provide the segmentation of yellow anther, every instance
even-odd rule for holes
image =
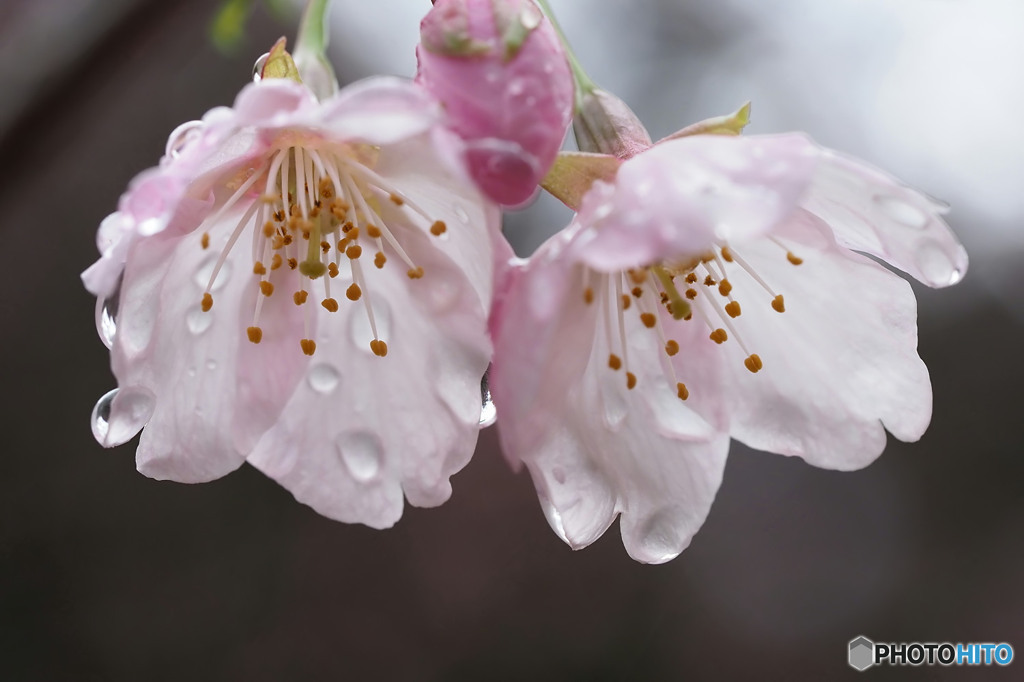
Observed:
[[[351,231],[354,227],[353,223],[349,222],[345,222],[342,227],[342,232],[347,234],[347,233]]]
[[[314,340],[308,339],[300,339],[300,346],[304,354],[308,356],[314,355],[316,348],[316,344]]]
[[[328,311],[333,313],[338,311],[339,307],[337,300],[333,298],[327,298],[322,301],[321,305]]]
[[[752,354],[744,360],[744,364],[749,371],[753,373],[756,373],[763,368],[763,364],[760,358],[757,354]]]
[[[334,188],[332,183],[329,178],[322,178],[318,188],[321,199],[330,199],[334,197]]]
[[[665,349],[667,355],[671,356],[675,356],[679,352],[680,348],[678,342],[670,339],[666,342]]]
[[[283,210],[277,210],[273,215],[274,220],[279,223],[283,222],[285,218],[285,214],[284,214]]]
[[[771,304],[773,309],[778,312],[781,313],[785,312],[785,305],[783,295],[779,294],[773,300]]]
[[[686,298],[692,300],[696,298],[698,294],[697,290],[692,288],[688,288],[685,293]]]
[[[647,279],[648,275],[648,271],[645,269],[633,269],[628,271],[629,276],[633,283],[639,285],[643,284]]]
[[[296,305],[301,305],[305,303],[308,297],[308,292],[304,290],[295,292],[293,296],[293,300]]]
[[[642,322],[647,328],[653,328],[656,324],[657,320],[656,316],[652,313],[643,313],[639,316]]]
[[[386,342],[381,340],[375,339],[370,341],[370,348],[372,352],[376,355],[380,357],[385,357],[388,352],[388,348]]]
[[[380,228],[374,225],[368,225],[366,229],[368,237],[375,239],[380,238],[382,235]]]
[[[330,244],[328,241],[324,240],[320,242],[320,246],[322,253],[327,254],[330,250]]]
[[[260,289],[263,295],[268,297],[272,295],[274,291],[274,287],[272,283],[266,280],[262,280],[259,284]]]
[[[728,296],[731,292],[733,288],[731,283],[727,279],[723,279],[718,286],[719,293],[723,296]]]
[[[359,238],[360,234],[360,228],[354,226],[349,230],[347,231],[346,235],[349,240],[355,240]]]
[[[353,260],[357,259],[361,256],[362,252],[361,246],[357,245],[352,245],[347,248],[345,253],[348,258]]]
[[[703,282],[705,286],[713,286],[717,283],[716,282],[710,274],[705,277],[704,282]]]
[[[407,271],[407,276],[411,279],[419,279],[423,277],[424,273],[424,269],[421,267],[416,267]]]
[[[689,392],[687,388],[684,383],[680,382],[677,385],[677,395],[680,399],[685,401],[689,396]]]
[[[328,265],[328,273],[331,278],[338,277],[339,271],[337,264],[331,261]]]
[[[390,201],[394,203],[397,206],[401,206],[404,204],[404,200],[401,197],[394,193],[391,193],[389,196]]]
[[[267,238],[271,238],[275,233],[276,228],[273,222],[267,221],[264,225],[262,229],[263,235]]]
[[[728,335],[724,329],[718,328],[713,331],[709,336],[710,339],[718,344],[722,344],[728,339]]]
[[[733,262],[734,258],[729,247],[721,247],[721,255],[723,259],[727,262]]]
[[[638,286],[633,288],[631,292],[634,297],[639,298],[641,297],[643,293],[643,289]]]
[[[386,256],[381,252],[377,252],[374,258],[374,265],[379,269],[383,268],[387,260]]]
[[[686,275],[685,280],[688,284],[692,284],[696,283],[698,278],[696,274],[691,272]]]
[[[288,258],[287,261],[288,265],[290,269],[294,270],[298,267],[298,263],[297,259],[293,258]]]
[[[358,284],[354,283],[347,288],[346,294],[347,298],[352,301],[356,301],[360,299],[361,295],[361,290]]]
[[[591,304],[594,299],[594,293],[591,287],[587,287],[583,293],[583,298],[586,304]]]
[[[635,375],[630,372],[626,372],[627,385],[627,389],[631,390],[636,386],[637,380]]]
[[[431,225],[430,230],[431,234],[435,236],[440,236],[446,232],[446,224],[442,221],[436,221]]]
[[[275,253],[272,258],[271,265],[271,270],[276,270],[280,268],[283,262],[283,257],[279,254]]]
[[[202,299],[201,304],[201,308],[204,312],[208,312],[212,307],[213,303],[213,299],[211,293],[204,293]]]
[[[791,252],[787,252],[787,259],[791,264],[796,265],[800,265],[803,263],[803,259],[797,256]]]
[[[614,354],[609,355],[608,365],[611,369],[616,371],[620,369],[622,365],[622,361],[618,356]]]
[[[251,326],[247,328],[247,334],[249,341],[255,344],[259,344],[262,339],[263,332],[261,328],[257,326]]]
[[[265,267],[262,262],[256,261],[253,266],[253,273],[256,275],[264,275],[267,271]]]
[[[623,310],[628,310],[631,305],[631,299],[629,295],[623,294],[621,298],[622,302],[622,306]]]
[[[204,232],[201,237],[200,241],[201,245],[201,248],[205,250],[209,247],[210,241],[210,237],[208,232]]]
[[[725,305],[725,311],[731,318],[735,318],[741,315],[741,307],[738,301],[732,301]]]

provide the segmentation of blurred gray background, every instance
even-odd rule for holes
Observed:
[[[0,0],[0,233],[5,250],[0,275],[4,438],[0,469],[0,680],[631,679],[858,679],[846,663],[846,643],[861,633],[877,641],[1008,641],[1024,656],[1024,331],[1024,129],[1016,122],[1024,102],[1024,4],[1017,0],[617,0],[551,0],[592,77],[633,105],[656,139],[690,122],[753,102],[752,133],[805,129],[820,142],[869,160],[952,205],[951,220],[973,259],[965,283],[941,293],[920,288],[920,352],[931,369],[936,398],[932,427],[919,444],[891,443],[882,459],[864,471],[844,475],[735,446],[708,523],[683,555],[665,566],[641,566],[627,558],[615,528],[592,547],[574,554],[548,530],[526,474],[512,475],[497,451],[494,428],[483,432],[475,460],[454,479],[454,498],[438,510],[409,509],[397,528],[382,532],[323,520],[250,467],[201,487],[151,481],[134,472],[133,444],[105,452],[91,438],[88,415],[96,399],[113,386],[106,351],[94,333],[93,302],[77,277],[95,258],[94,231],[134,174],[155,163],[172,128],[234,98],[258,56],[280,35],[294,36],[294,19],[257,7],[235,54],[219,53],[207,35],[217,4],[206,0]],[[427,0],[334,1],[332,54],[342,82],[381,72],[412,75],[418,22]],[[555,201],[544,199],[508,219],[508,234],[525,256],[569,217]],[[906,668],[868,670],[873,679],[1021,679],[1023,658],[1007,669]]]

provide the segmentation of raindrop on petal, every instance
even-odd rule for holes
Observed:
[[[365,431],[354,431],[339,435],[335,444],[342,461],[353,478],[359,482],[368,482],[377,476],[382,466],[383,449],[379,439],[375,434]]]
[[[190,309],[186,314],[186,323],[190,332],[196,335],[202,334],[211,326],[213,319],[213,311],[203,311],[201,305],[197,304]]]
[[[193,280],[197,286],[204,290],[206,289],[218,258],[216,255],[212,255],[202,262],[197,270]],[[222,288],[230,279],[232,271],[232,266],[230,261],[226,261],[222,266],[210,291],[215,292]]]
[[[149,392],[143,389],[128,389],[124,390],[114,389],[100,398],[93,410],[92,417],[92,431],[98,442],[105,447],[115,447],[129,441],[142,429],[152,416],[155,406],[155,400]]]
[[[914,228],[921,229],[927,226],[929,222],[929,217],[925,212],[901,198],[888,195],[876,195],[874,199],[880,210],[887,216],[899,224]]]
[[[333,367],[326,364],[317,364],[310,368],[307,378],[309,384],[312,389],[317,392],[326,395],[332,393],[338,385],[340,381],[340,373]]]
[[[171,133],[166,144],[165,151],[165,156],[172,159],[177,158],[188,144],[197,137],[197,133],[204,127],[203,121],[190,121],[180,125]]]
[[[267,60],[269,57],[269,52],[263,54],[255,61],[252,72],[253,82],[259,82],[263,79],[261,75]]]
[[[105,299],[98,299],[96,307],[96,326],[98,334],[101,340],[108,349],[112,348],[116,334],[116,319],[119,303],[119,285],[110,296]]]
[[[481,411],[479,419],[479,424],[480,428],[484,428],[493,425],[497,418],[497,411],[493,401],[489,387],[489,378],[490,366],[481,379]]]

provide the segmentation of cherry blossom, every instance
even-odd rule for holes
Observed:
[[[98,233],[101,258],[82,275],[88,289],[99,297],[98,322],[120,388],[97,405],[95,433],[104,446],[124,444],[145,425],[137,453],[138,470],[154,478],[194,483],[214,479],[249,461],[318,512],[338,520],[387,528],[401,516],[404,496],[415,506],[439,505],[451,495],[450,477],[468,462],[476,444],[481,401],[480,381],[492,353],[486,323],[492,296],[492,254],[500,238],[497,207],[480,195],[462,166],[462,143],[447,127],[441,105],[412,82],[382,77],[353,84],[320,100],[291,73],[245,86],[231,108],[219,107],[172,133],[162,163],[137,177]]]
[[[623,160],[599,154],[569,154],[551,184],[577,199],[574,222],[506,276],[492,320],[496,356],[491,377],[503,449],[514,465],[526,464],[549,522],[558,535],[575,549],[593,543],[619,516],[623,542],[631,557],[650,564],[670,560],[683,550],[704,521],[721,481],[730,437],[760,450],[800,457],[817,466],[845,470],[866,466],[884,450],[887,430],[903,441],[918,440],[931,420],[931,390],[928,373],[917,352],[916,303],[910,284],[877,261],[883,261],[933,288],[957,283],[967,268],[966,254],[942,219],[945,208],[881,172],[819,146],[802,134],[745,137],[690,133],[675,136]],[[723,132],[707,126],[689,132]]]

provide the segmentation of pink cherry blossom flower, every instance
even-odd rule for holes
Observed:
[[[877,170],[818,146],[801,134],[745,137],[697,135],[664,141],[625,161],[592,155],[612,171],[586,191],[573,223],[508,275],[491,322],[496,351],[491,383],[500,418],[500,438],[507,457],[528,467],[551,527],[574,549],[598,539],[618,515],[626,551],[639,562],[662,563],[680,554],[704,521],[721,482],[730,436],[756,449],[800,457],[817,466],[843,470],[861,468],[875,459],[886,445],[885,429],[904,442],[919,439],[931,419],[931,389],[927,370],[917,353],[916,300],[908,283],[876,261],[883,261],[934,288],[956,283],[965,273],[967,256],[941,217],[944,208]]]
[[[99,231],[101,258],[82,275],[88,289],[99,297],[98,321],[120,389],[98,403],[94,430],[103,446],[125,443],[145,425],[137,453],[137,468],[150,477],[186,482],[210,481],[235,469],[246,460],[288,488],[300,500],[330,518],[378,527],[390,526],[401,516],[404,494],[414,506],[437,506],[451,495],[449,477],[467,463],[475,447],[480,413],[480,380],[492,354],[486,324],[492,293],[492,255],[498,234],[499,211],[479,194],[461,166],[461,142],[447,130],[440,105],[412,82],[383,78],[362,81],[320,101],[303,85],[286,78],[266,79],[243,88],[232,108],[218,108],[173,133],[160,166],[138,176]]]
[[[505,205],[519,205],[531,198],[556,156],[572,118],[574,85],[565,52],[550,22],[532,0],[438,0],[421,24],[421,44],[417,47],[418,65],[417,80],[444,104],[450,126],[466,140],[466,162],[480,189],[495,201]]]

